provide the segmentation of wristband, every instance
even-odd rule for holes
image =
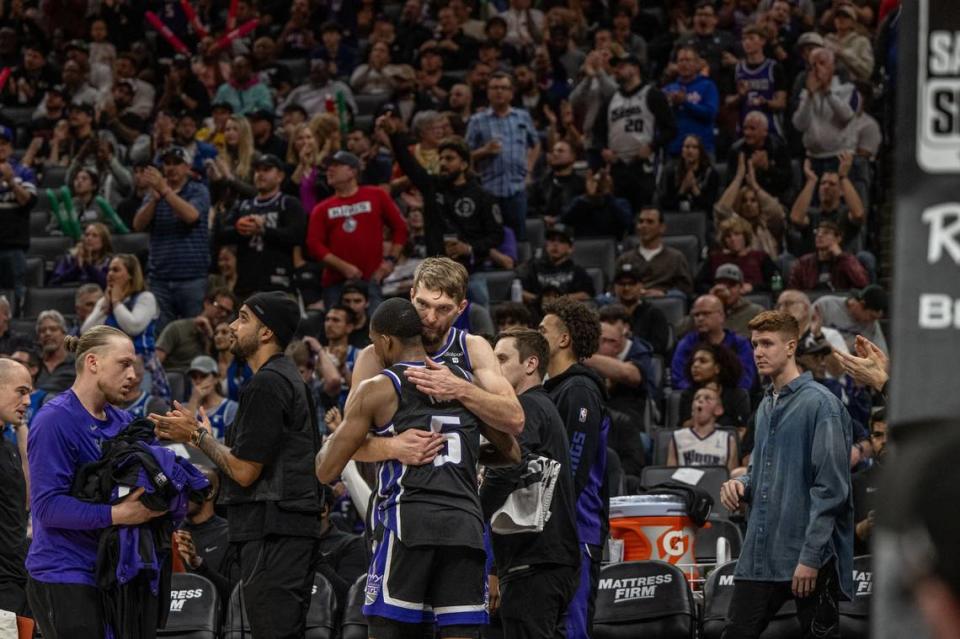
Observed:
[[[199,426],[195,432],[191,436],[191,442],[195,447],[199,448],[204,436],[208,435],[207,430]]]

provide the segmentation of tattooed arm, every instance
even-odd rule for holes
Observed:
[[[205,412],[201,407],[202,422],[200,422],[177,402],[174,402],[174,410],[165,415],[150,414],[149,418],[155,425],[155,432],[158,437],[165,440],[196,445],[199,438],[198,448],[205,453],[216,466],[230,479],[244,487],[252,485],[259,477],[264,464],[244,460],[235,456],[230,448],[216,440],[212,434],[210,424]],[[200,430],[205,430],[208,434],[198,437]]]

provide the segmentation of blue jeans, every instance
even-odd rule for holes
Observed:
[[[14,289],[15,300],[9,300],[11,307],[11,314],[16,315],[24,299],[25,294],[26,260],[25,250],[19,249],[0,249],[0,289]]]
[[[526,241],[527,195],[526,190],[521,190],[514,195],[503,197],[497,197],[496,199],[505,224],[514,230],[517,242]]]
[[[159,311],[159,317],[157,321],[156,334],[160,335],[167,324],[175,319],[196,317],[203,310],[203,302],[207,289],[207,276],[184,280],[167,280],[151,278],[150,283],[150,289],[156,299]]]

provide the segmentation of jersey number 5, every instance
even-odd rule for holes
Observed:
[[[459,417],[451,416],[431,416],[430,431],[442,434],[446,442],[442,453],[436,456],[433,461],[433,465],[438,467],[448,463],[460,464],[461,458],[461,442],[459,433],[455,430],[451,432],[443,432],[443,428],[448,425],[455,426],[459,426],[461,422]]]

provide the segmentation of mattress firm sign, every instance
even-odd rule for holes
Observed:
[[[904,3],[899,24],[898,96],[895,142],[896,169],[894,179],[896,203],[893,304],[891,308],[894,352],[889,417],[893,423],[954,415],[960,412],[960,394],[946,389],[954,386],[956,361],[960,361],[960,178],[960,13],[956,0],[920,0]]]

